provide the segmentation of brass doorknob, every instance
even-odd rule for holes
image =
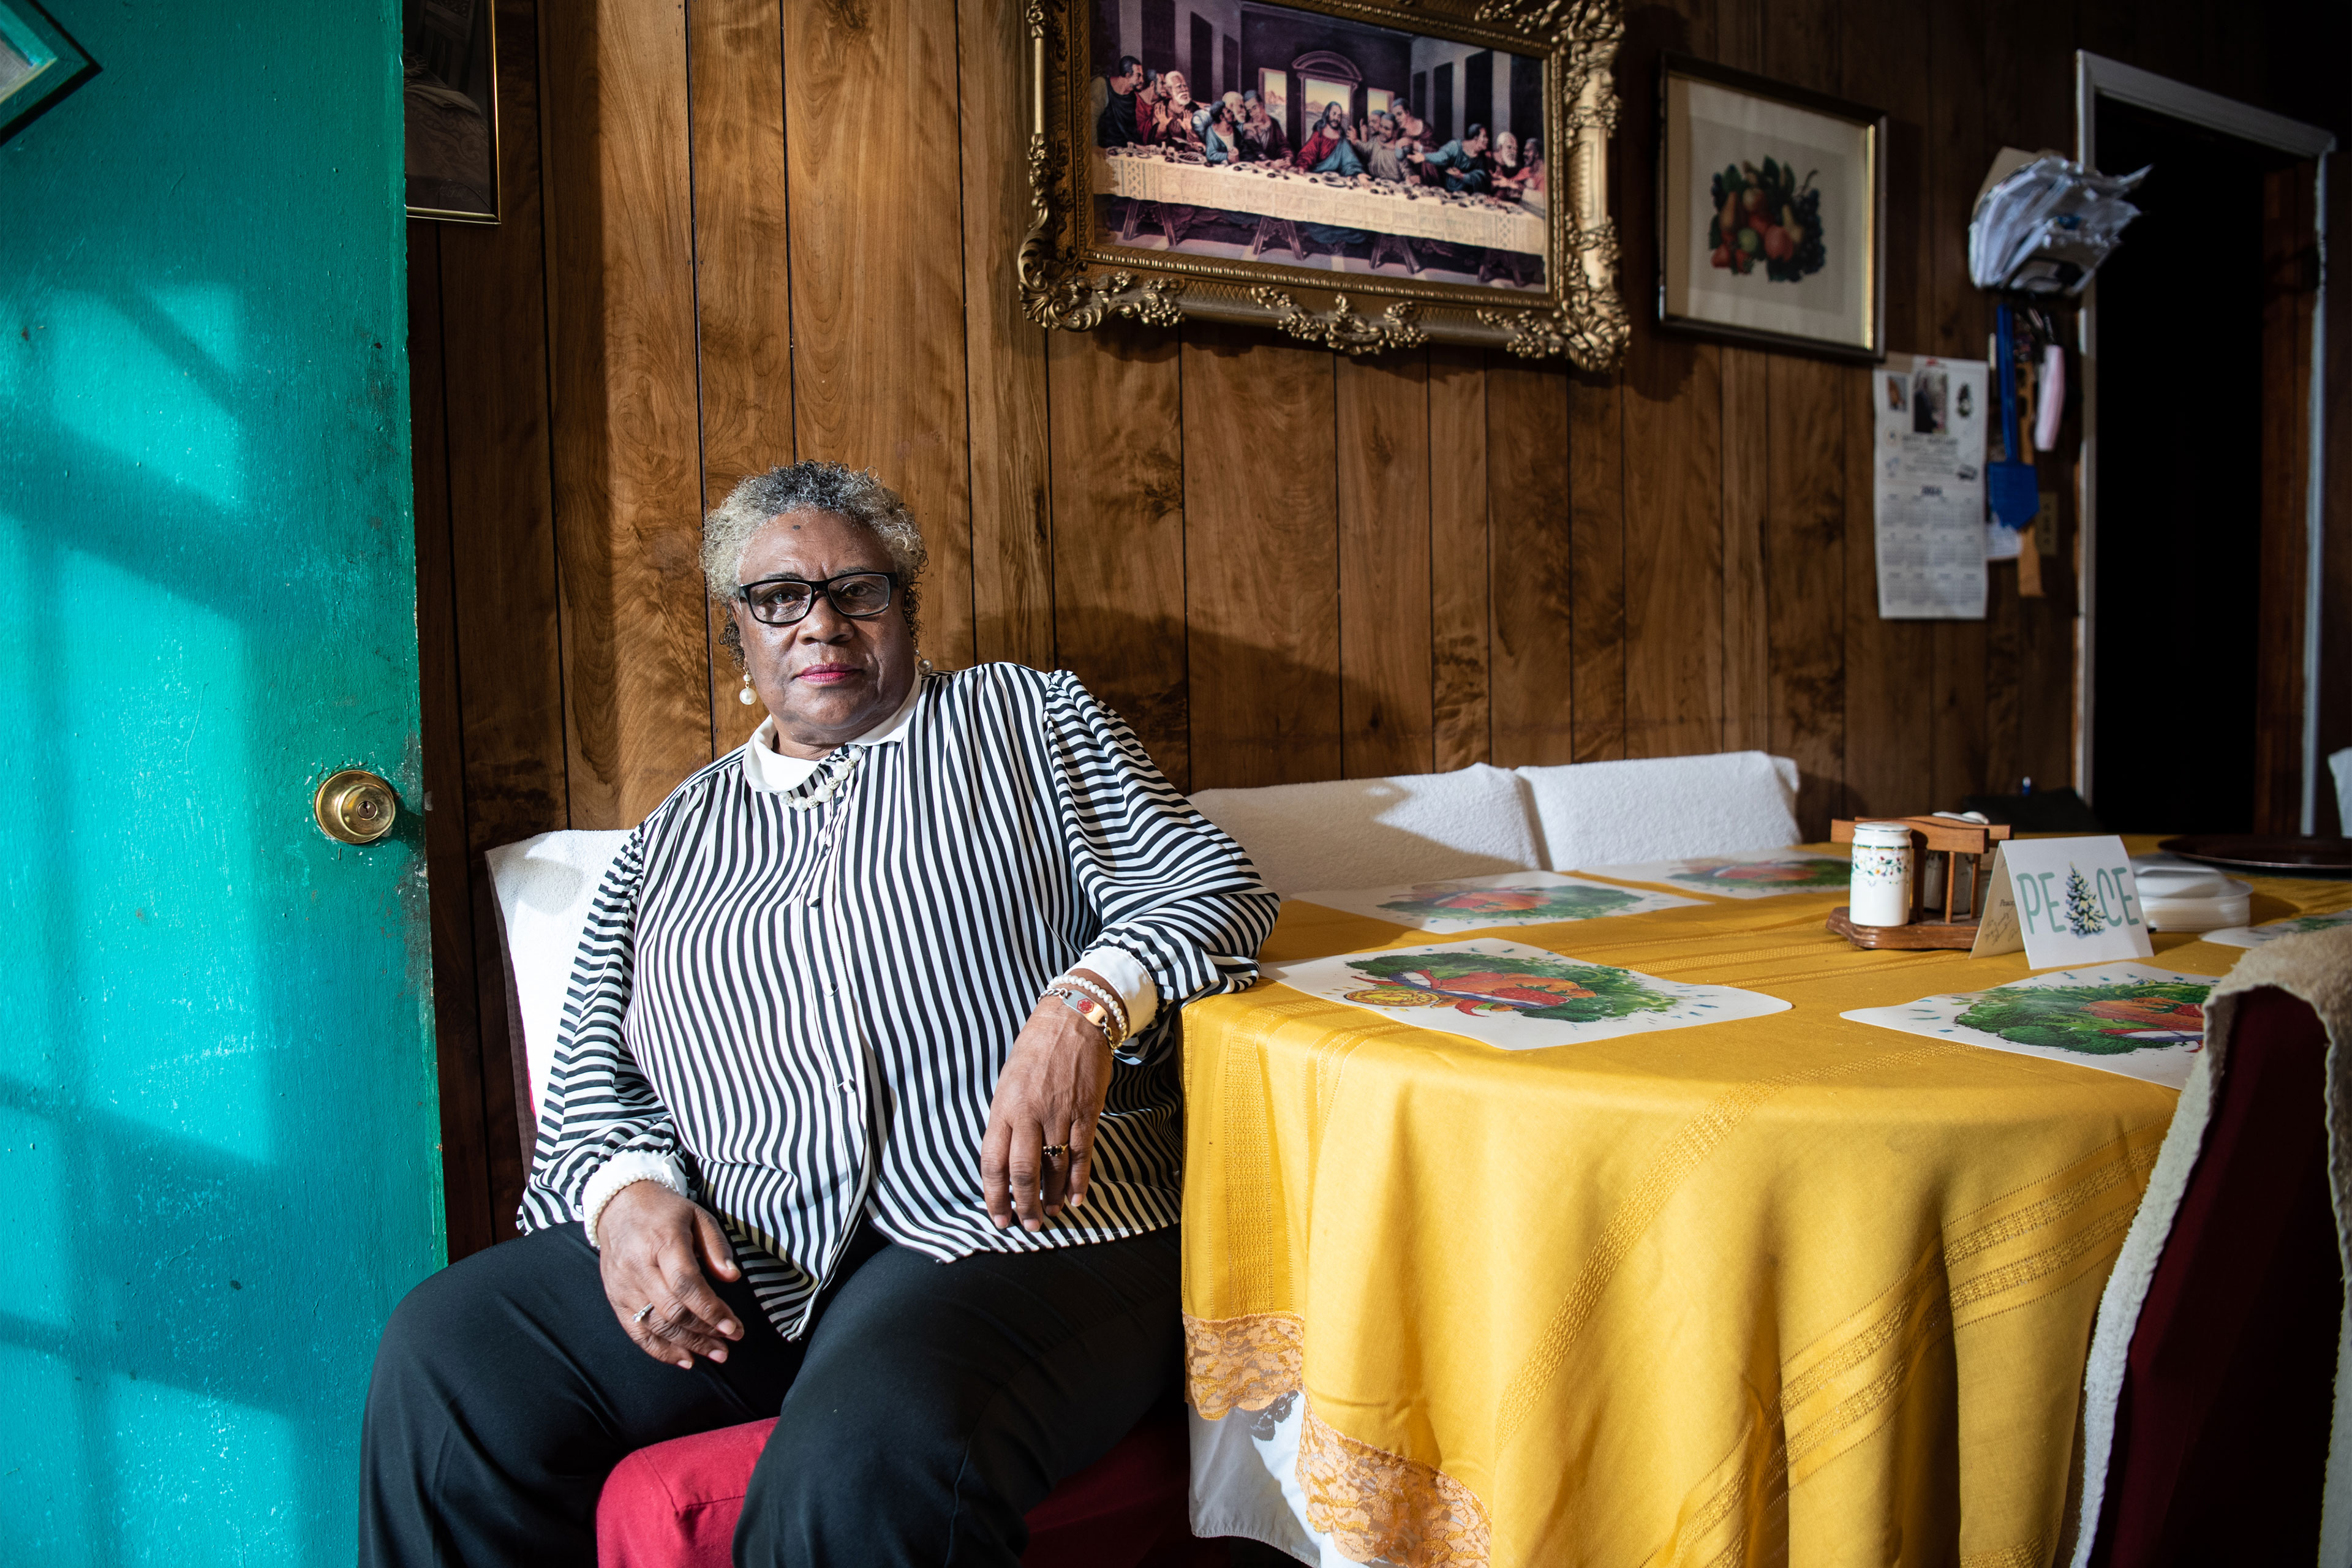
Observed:
[[[392,830],[398,814],[397,797],[388,782],[365,770],[349,769],[333,773],[320,784],[314,797],[314,814],[320,829],[330,837],[347,844],[365,845],[382,838]]]

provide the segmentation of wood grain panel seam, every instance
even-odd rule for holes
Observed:
[[[1333,499],[1334,547],[1332,560],[1333,643],[1339,677],[1340,723],[1339,727],[1339,777],[1352,776],[1349,757],[1349,747],[1347,688],[1349,674],[1346,658],[1346,600],[1344,591],[1348,526],[1342,509],[1346,500],[1341,484],[1339,442],[1335,436],[1339,425],[1339,388],[1336,354],[1331,357],[1328,405],[1335,432],[1330,475]]]
[[[1485,716],[1487,736],[1486,755],[1490,766],[1496,754],[1496,706],[1493,689],[1496,666],[1494,641],[1496,619],[1493,589],[1494,569],[1494,500],[1492,429],[1492,393],[1495,350],[1484,351],[1479,388],[1481,429],[1489,433],[1486,458],[1486,479],[1482,499],[1486,521],[1484,531],[1486,569],[1482,575],[1486,598],[1486,676],[1489,691]]]
[[[1423,522],[1431,567],[1430,591],[1425,597],[1425,612],[1429,626],[1430,739],[1429,771],[1437,772],[1437,748],[1440,727],[1439,633],[1435,574],[1438,553],[1436,510],[1435,412],[1433,387],[1434,363],[1427,347],[1420,351],[1423,367],[1423,448],[1429,456],[1423,466]]]
[[[971,273],[970,212],[965,191],[966,137],[957,136],[957,255],[960,273],[965,281],[965,307],[962,319],[961,362],[964,384],[966,494],[965,499],[965,530],[971,545],[972,568],[967,574],[971,623],[974,629],[973,662],[979,662],[980,585],[978,495],[980,479],[973,461],[971,333],[970,328],[970,295]],[[964,110],[963,55],[961,27],[963,7],[970,0],[957,0],[953,7],[955,17],[955,80],[956,124],[968,124]]]
[[[694,29],[690,24],[682,26],[682,54],[687,87],[684,98],[687,174],[687,229],[688,292],[695,328],[693,335],[697,491],[704,513],[710,509],[703,342],[702,258],[697,174],[696,100],[694,89]],[[709,629],[710,617],[707,611],[702,616],[706,690],[701,707],[705,718],[707,755],[716,760],[719,740],[714,710],[718,679],[717,649]],[[698,551],[700,530],[698,518],[695,535]]]
[[[1180,532],[1180,601],[1184,606],[1181,658],[1184,695],[1186,794],[1192,793],[1192,777],[1197,770],[1198,752],[1195,728],[1195,705],[1192,700],[1190,634],[1193,622],[1191,574],[1192,514],[1189,479],[1189,419],[1184,416],[1187,405],[1184,340],[1190,334],[1181,328],[1176,353],[1177,479],[1181,519]]]
[[[786,377],[787,410],[791,460],[796,463],[800,458],[797,395],[798,384],[797,335],[793,330],[789,299],[793,273],[792,266],[792,182],[788,176],[782,182],[783,252],[781,275],[787,293],[786,323]],[[790,173],[790,55],[784,45],[783,0],[777,0],[774,47],[778,58],[778,132],[782,166]]]
[[[1618,638],[1621,654],[1618,662],[1620,734],[1619,757],[1631,756],[1633,689],[1631,661],[1622,656],[1625,641],[1624,613],[1630,595],[1627,564],[1631,557],[1631,462],[1625,415],[1627,380],[1621,370],[1615,376],[1615,395],[1618,405],[1618,568],[1619,579]]]
[[[559,774],[565,830],[574,826],[571,763],[575,747],[575,716],[570,690],[570,663],[562,654],[567,640],[562,528],[558,520],[562,495],[555,426],[557,362],[554,339],[555,301],[552,297],[557,226],[553,216],[555,200],[551,179],[550,120],[544,95],[549,79],[548,28],[534,9],[534,42],[536,57],[535,127],[540,143],[537,174],[540,186],[540,269],[541,393],[549,424],[543,450],[547,468],[551,581],[555,584],[556,692],[562,742]]]

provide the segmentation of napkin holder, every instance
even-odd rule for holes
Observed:
[[[1915,904],[1909,924],[1885,927],[1855,925],[1849,918],[1849,906],[1839,906],[1827,920],[1826,927],[1857,947],[1874,949],[1970,949],[1974,944],[1990,878],[1984,874],[1984,858],[1997,843],[2011,837],[2010,825],[1971,823],[1943,816],[1868,819],[1881,826],[1891,822],[1910,829],[1914,854],[1914,890],[1926,889],[1928,854],[1944,856],[1941,905]],[[1855,821],[1840,819],[1832,823],[1832,841],[1850,845],[1854,837]],[[1958,900],[1958,892],[1964,862],[1969,887],[1966,900]]]

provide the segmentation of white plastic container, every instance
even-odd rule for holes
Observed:
[[[1854,827],[1848,919],[1857,926],[1890,927],[1908,924],[1911,917],[1914,866],[1912,833],[1901,824],[1860,822]]]
[[[2151,930],[2193,932],[2247,924],[2251,914],[2251,885],[2207,867],[2160,855],[2135,858],[2132,864],[2143,912]]]

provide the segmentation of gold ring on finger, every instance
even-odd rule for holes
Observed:
[[[1047,1159],[1060,1159],[1068,1153],[1067,1146],[1061,1144],[1045,1145],[1041,1152]]]

